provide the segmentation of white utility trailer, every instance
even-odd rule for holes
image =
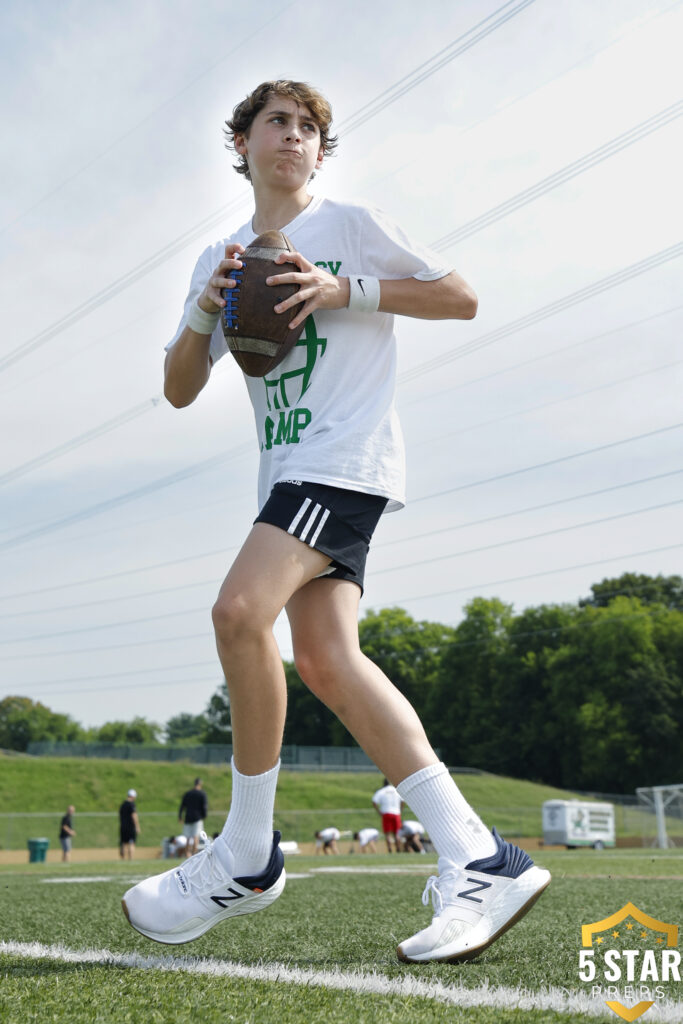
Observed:
[[[595,849],[601,849],[615,846],[615,821],[613,804],[573,800],[548,800],[543,803],[542,811],[543,839],[545,845],[563,845],[568,848],[579,847],[591,847]]]

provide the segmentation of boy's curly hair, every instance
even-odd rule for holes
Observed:
[[[325,155],[331,155],[337,147],[337,136],[331,135],[332,110],[330,104],[320,92],[307,83],[288,80],[273,80],[262,83],[240,103],[234,108],[231,119],[225,121],[226,127],[224,131],[226,148],[234,150],[234,138],[235,134],[248,136],[250,127],[254,119],[272,96],[280,96],[292,99],[298,104],[306,106],[309,110],[320,131],[321,146]],[[234,169],[251,181],[247,159],[240,155]]]

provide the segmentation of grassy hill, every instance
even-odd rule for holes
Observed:
[[[117,810],[129,787],[138,790],[137,805],[142,827],[141,845],[157,845],[162,837],[178,830],[176,814],[182,793],[192,785],[195,775],[201,774],[211,810],[206,823],[207,833],[220,830],[230,801],[231,775],[226,765],[197,766],[179,763],[68,758],[33,758],[0,756],[0,849],[26,849],[26,838],[44,835],[56,840],[58,820],[70,803],[75,805],[78,846],[110,847],[117,843]],[[295,772],[286,770],[281,773],[276,804],[275,822],[287,839],[310,840],[315,829],[330,825],[354,831],[379,821],[370,800],[382,780],[378,773]],[[457,775],[457,781],[464,794],[488,825],[495,825],[510,836],[537,836],[541,829],[541,804],[546,799],[572,796],[562,790],[530,782],[489,775]]]
[[[117,810],[129,787],[137,790],[139,813],[176,811],[183,792],[191,786],[196,775],[201,775],[210,805],[218,810],[230,806],[231,776],[227,766],[215,765],[200,766],[178,763],[69,758],[31,758],[0,756],[0,807],[6,812],[62,812],[72,802],[80,812],[109,812]],[[366,809],[374,792],[383,782],[378,773],[304,772],[283,770],[280,776],[276,808],[283,811],[331,808]],[[468,800],[482,813],[491,808],[540,806],[545,799],[568,798],[571,794],[553,787],[486,774],[478,775],[457,775],[458,784]]]

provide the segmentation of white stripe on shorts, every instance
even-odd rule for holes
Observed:
[[[302,517],[311,503],[311,498],[306,498],[302,504],[298,512],[288,527],[288,533],[293,535]]]
[[[316,503],[302,531],[296,536],[303,542],[305,542],[307,534],[313,525],[321,508],[321,504]]]
[[[324,513],[320,520],[316,530],[314,534],[309,543],[310,547],[314,548],[317,540],[330,513],[329,509],[325,509]]]

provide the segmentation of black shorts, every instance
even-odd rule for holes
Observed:
[[[383,497],[322,484],[306,482],[283,482],[276,484],[255,522],[263,522],[279,527],[332,559],[331,565],[320,575],[326,578],[355,582],[363,592],[365,566],[371,538],[389,499]]]
[[[136,834],[135,827],[133,826],[129,828],[127,827],[121,827],[120,832],[120,844],[122,845],[133,842],[134,843],[136,839]]]

